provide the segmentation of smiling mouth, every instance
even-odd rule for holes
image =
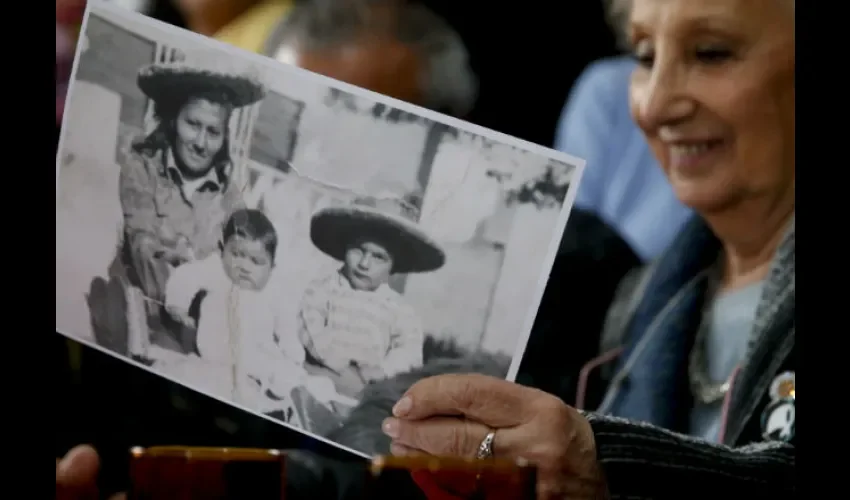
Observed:
[[[723,139],[712,139],[710,140],[689,142],[687,143],[674,143],[669,146],[671,164],[676,167],[683,167],[690,168],[706,164],[706,163],[716,152],[720,150],[724,143]]]

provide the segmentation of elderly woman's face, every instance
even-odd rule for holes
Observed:
[[[224,145],[229,111],[226,106],[203,99],[195,99],[189,101],[181,110],[176,120],[174,153],[178,158],[181,168],[189,175],[202,175],[210,170],[214,158]]]
[[[632,77],[631,92],[632,112],[681,201],[702,212],[720,211],[743,200],[777,197],[794,190],[794,136],[795,66],[793,4],[788,0],[634,0],[629,25],[630,37],[639,65]]]

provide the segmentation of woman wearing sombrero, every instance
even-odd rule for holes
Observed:
[[[388,283],[390,276],[396,274],[432,272],[443,266],[445,259],[444,251],[416,222],[418,215],[414,206],[399,198],[359,198],[349,205],[322,209],[312,216],[310,232],[313,244],[322,252],[341,262],[341,267],[337,271],[314,282],[306,288],[299,315],[299,337],[308,352],[308,371],[327,374],[334,382],[338,393],[354,398],[367,383],[406,371],[421,364],[424,335],[419,316]]]
[[[166,281],[173,267],[195,258],[202,259],[217,250],[223,224],[231,212],[241,204],[241,191],[234,178],[234,164],[230,156],[229,121],[234,110],[260,101],[265,95],[264,87],[253,78],[242,73],[222,71],[200,60],[198,64],[172,63],[151,65],[139,70],[138,87],[153,103],[156,126],[152,132],[134,144],[121,160],[119,196],[124,216],[123,243],[111,272],[112,276],[108,285],[102,280],[95,280],[90,297],[96,333],[100,334],[99,342],[119,351],[126,351],[126,322],[116,311],[125,309],[123,289],[128,285],[140,289],[147,299],[145,308],[148,318],[158,318]],[[179,340],[163,338],[167,347],[184,349]]]

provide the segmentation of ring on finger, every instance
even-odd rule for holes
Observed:
[[[493,446],[496,430],[491,430],[484,438],[479,445],[476,455],[476,458],[480,460],[492,459],[494,457]]]

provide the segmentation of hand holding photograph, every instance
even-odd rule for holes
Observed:
[[[360,432],[377,408],[389,408],[411,383],[433,374],[475,371],[512,380],[516,375],[585,162],[178,29],[120,7],[89,1],[71,79],[57,160],[56,257],[56,329],[64,335],[205,394],[364,456],[379,455],[387,437]]]

